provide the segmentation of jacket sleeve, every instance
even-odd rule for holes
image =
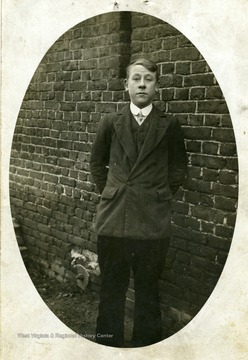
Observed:
[[[169,185],[171,190],[174,195],[178,189],[184,182],[186,176],[187,166],[187,157],[185,148],[184,139],[183,133],[180,125],[177,119],[173,119],[169,128],[169,133],[168,156],[168,169]]]
[[[100,120],[98,128],[95,139],[92,146],[90,161],[90,171],[93,179],[100,193],[102,192],[106,184],[108,172],[109,156],[111,144],[112,133],[111,128],[112,128],[109,120],[107,115]]]

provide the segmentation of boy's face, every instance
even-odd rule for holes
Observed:
[[[142,65],[134,65],[130,67],[129,77],[125,81],[125,89],[129,91],[129,94],[132,102],[138,107],[142,109],[152,103],[154,97],[158,88],[156,73],[152,72],[147,69]]]

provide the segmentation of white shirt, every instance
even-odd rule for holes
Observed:
[[[141,109],[135,105],[131,102],[130,105],[130,109],[136,120],[139,125],[141,125],[149,114],[150,114],[151,111],[153,106],[151,104],[146,107]],[[142,121],[139,121],[138,116],[141,110],[143,117]]]

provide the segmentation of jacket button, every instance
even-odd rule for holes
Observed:
[[[131,181],[127,181],[126,183],[129,187],[131,185]]]

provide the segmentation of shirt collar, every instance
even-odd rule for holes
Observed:
[[[141,110],[142,112],[142,114],[146,117],[148,116],[151,111],[153,106],[152,105],[152,104],[149,105],[144,108],[141,109],[131,102],[130,105],[130,109],[133,115],[137,116],[140,112]]]

